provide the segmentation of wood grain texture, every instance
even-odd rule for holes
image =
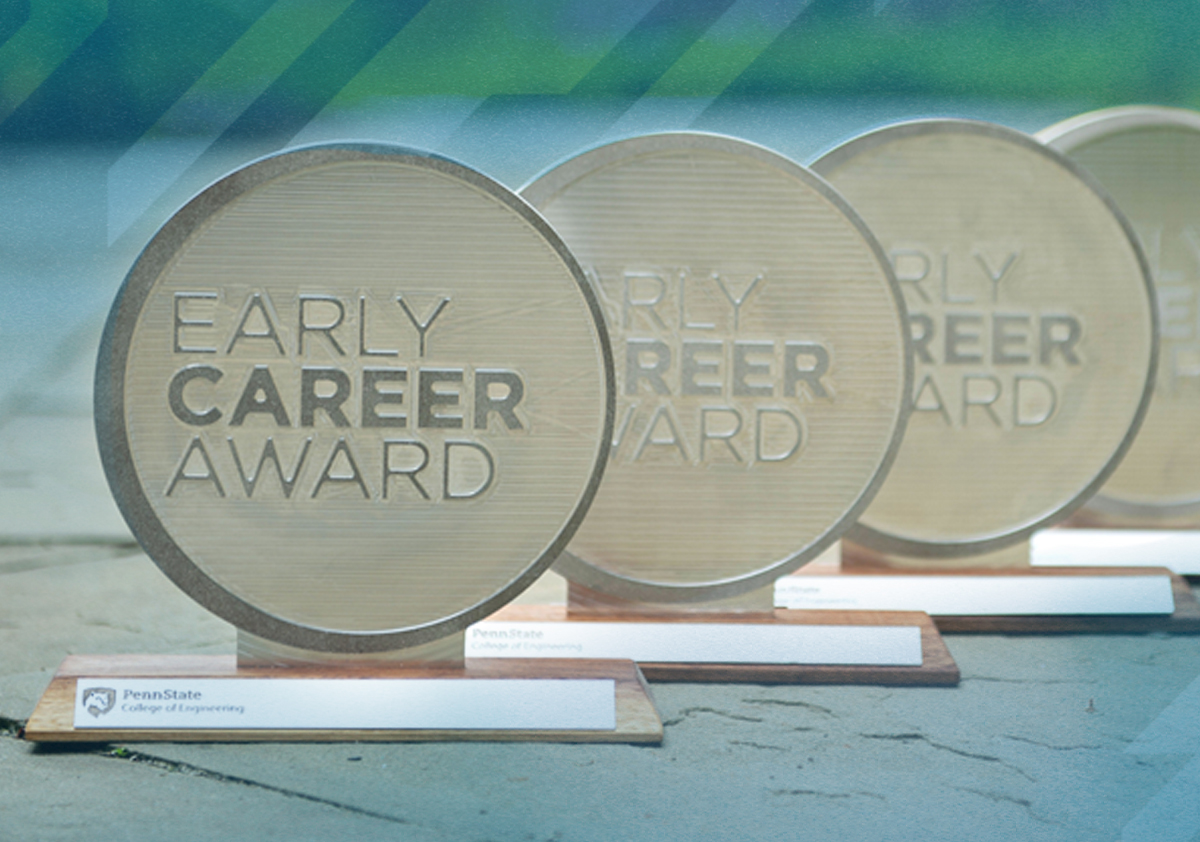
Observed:
[[[929,616],[921,612],[805,611],[778,609],[771,613],[719,612],[640,612],[622,615],[607,609],[592,612],[568,606],[508,605],[489,618],[498,621],[523,622],[619,622],[642,623],[656,622],[867,626],[918,626],[921,630],[922,662],[920,666],[745,664],[639,663],[646,679],[661,681],[738,683],[865,684],[912,686],[953,686],[959,682],[959,669]]]
[[[402,666],[238,668],[235,656],[75,655],[64,660],[26,725],[23,738],[36,742],[331,742],[376,741],[384,742],[473,741],[660,743],[663,735],[662,724],[640,670],[632,661],[549,659],[481,659]],[[304,678],[355,680],[382,679],[614,679],[616,694],[616,729],[612,731],[522,730],[263,730],[75,729],[73,725],[76,681],[80,677],[256,678],[281,681]]]

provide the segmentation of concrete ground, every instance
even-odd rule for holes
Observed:
[[[129,162],[111,150],[8,150],[0,159],[0,220],[4,221],[0,273],[0,629],[0,840],[400,839],[405,840],[831,840],[1196,842],[1200,829],[1200,636],[950,636],[947,640],[964,676],[956,689],[655,684],[652,690],[667,727],[658,747],[518,744],[128,744],[61,749],[27,744],[16,735],[63,656],[73,653],[228,653],[234,648],[234,631],[183,596],[132,543],[106,490],[91,433],[90,378],[99,326],[122,274],[158,223],[199,185],[178,182],[160,195],[130,199],[153,160]],[[744,134],[802,159],[840,137],[884,119],[934,112],[990,117],[990,111],[868,104],[815,121],[804,111],[653,118],[633,108],[620,131],[692,127]],[[450,128],[423,143],[478,165],[515,187],[572,148],[568,143],[486,143]],[[317,122],[300,141],[350,134],[413,140],[391,122],[354,131]],[[1009,122],[1033,130],[1073,112],[1066,108]],[[821,122],[825,135],[803,136],[796,127]],[[520,158],[532,146],[547,160]]]
[[[59,748],[27,744],[15,735],[62,658],[69,653],[220,653],[233,651],[234,631],[180,594],[145,556],[128,544],[0,547],[0,778],[0,840],[107,839],[224,839],[605,840],[746,840],[792,838],[816,840],[1108,840],[1182,842],[1200,838],[1200,638],[1163,636],[950,636],[947,641],[964,674],[959,688],[822,687],[656,684],[652,689],[666,727],[659,747],[519,744],[128,744]]]

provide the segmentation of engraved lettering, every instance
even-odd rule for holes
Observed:
[[[909,318],[909,325],[915,358],[924,363],[933,364],[935,360],[929,349],[930,342],[935,338],[935,329],[933,319],[926,314],[910,313]],[[920,327],[919,333],[913,329]]]
[[[463,427],[463,419],[461,415],[441,414],[437,411],[439,407],[449,407],[458,406],[460,393],[457,389],[438,390],[436,385],[446,383],[450,384],[463,382],[463,369],[422,369],[419,374],[418,385],[419,393],[418,426],[424,428],[442,428],[457,429]]]
[[[213,347],[203,346],[184,346],[181,341],[181,329],[192,327],[214,327],[214,319],[186,318],[183,314],[183,302],[190,300],[217,300],[218,296],[215,292],[175,292],[173,303],[173,353],[216,353],[217,349]]]
[[[323,295],[299,295],[298,312],[297,356],[304,357],[304,338],[307,333],[323,334],[338,355],[345,356],[345,352],[332,332],[341,325],[345,317],[345,309],[341,300],[335,296]],[[309,305],[329,305],[336,311],[336,315],[332,320],[325,323],[313,323],[309,321]]]
[[[1021,314],[992,314],[992,343],[993,349],[992,362],[997,365],[1007,365],[1029,362],[1032,354],[1026,349],[1030,338],[1029,330],[1031,319],[1029,315]],[[1018,328],[1015,332],[1009,328]]]
[[[735,341],[733,345],[732,386],[732,394],[736,396],[753,396],[768,397],[773,395],[773,385],[747,382],[748,377],[770,377],[770,364],[766,362],[754,362],[747,358],[751,355],[773,355],[773,342]]]
[[[238,339],[271,339],[280,356],[287,356],[278,334],[268,301],[264,302],[264,294],[254,293],[248,297],[237,326],[226,347],[225,353],[231,355]],[[248,330],[252,326],[254,330]]]
[[[467,500],[479,497],[491,487],[495,474],[495,461],[491,453],[480,444],[468,441],[451,441],[447,440],[444,444],[443,498],[447,500]]]
[[[644,272],[624,271],[624,290],[623,327],[627,329],[631,326],[632,316],[635,309],[644,311],[644,315],[648,316],[652,324],[667,331],[667,325],[655,308],[662,302],[666,294],[667,286],[666,282],[659,274],[652,272]],[[636,297],[635,285],[639,282],[651,281],[655,287],[654,293],[648,298]]]
[[[993,375],[964,375],[962,385],[962,423],[964,427],[968,424],[968,412],[971,407],[978,407],[983,409],[997,427],[1002,427],[1001,419],[993,407],[1000,397],[1002,390],[1001,382]]]
[[[350,427],[350,422],[341,409],[341,405],[350,397],[350,381],[348,376],[343,370],[327,367],[303,367],[301,374],[301,427],[314,427],[316,410],[323,410],[334,425],[340,427]],[[333,393],[318,394],[320,384],[333,384]]]
[[[739,327],[740,310],[743,304],[751,295],[765,276],[762,272],[754,277],[745,288],[740,297],[735,297],[731,292],[720,274],[715,272],[711,276],[733,308],[733,330],[737,331]]]
[[[967,327],[982,324],[982,316],[973,314],[947,314],[945,318],[945,344],[944,351],[946,364],[968,364],[981,362],[983,358],[981,348],[981,330],[968,330]]]
[[[1019,256],[1019,252],[1010,252],[999,270],[994,272],[989,265],[985,256],[981,251],[977,250],[972,254],[992,283],[992,303],[997,303],[999,299],[999,286],[1001,281],[1016,262]]]
[[[1082,326],[1076,317],[1065,315],[1042,315],[1040,322],[1040,337],[1039,360],[1042,365],[1050,365],[1056,349],[1068,365],[1080,365],[1080,360],[1075,352],[1075,348],[1082,336]]]
[[[424,321],[418,319],[405,301],[402,295],[396,295],[396,301],[418,332],[419,338],[418,356],[424,357],[426,353],[428,332],[435,320],[439,317],[451,300],[449,297],[443,297],[434,307],[432,311]]]
[[[787,397],[795,397],[797,393],[797,383],[803,382],[813,398],[828,397],[828,392],[820,380],[828,371],[830,363],[829,353],[823,345],[812,342],[785,342],[783,378],[783,394]],[[812,362],[808,365],[800,366],[801,359]]]
[[[755,458],[757,462],[782,462],[788,460],[798,452],[803,440],[802,425],[799,418],[785,408],[761,407],[756,410]],[[775,452],[768,453],[763,444],[769,436],[776,447]],[[778,447],[782,442],[783,448]],[[774,430],[767,429],[774,426]]]
[[[379,388],[381,384],[405,383],[407,379],[407,368],[363,368],[362,373],[361,427],[389,427],[404,428],[407,423],[406,413],[396,412],[380,415],[377,408],[381,405],[392,406],[403,406],[404,392],[402,388],[383,390]]]
[[[359,469],[358,464],[345,437],[339,437],[311,493],[311,498],[316,498],[324,485],[329,482],[338,485],[357,485],[365,499],[370,499],[371,495]],[[344,459],[338,460],[340,454]]]
[[[184,399],[184,389],[192,380],[201,379],[215,384],[224,376],[219,369],[206,365],[197,364],[186,366],[174,375],[168,387],[168,404],[173,414],[182,422],[194,426],[204,426],[214,423],[221,418],[222,414],[218,408],[211,407],[201,412],[196,412],[189,408]]]
[[[399,350],[379,349],[371,349],[367,347],[367,295],[359,295],[359,318],[358,322],[359,332],[359,356],[399,356]]]
[[[383,441],[383,457],[382,498],[387,499],[389,490],[389,479],[394,476],[406,476],[424,500],[430,500],[430,495],[416,476],[429,465],[430,452],[424,443],[414,440],[392,440]],[[399,451],[410,456],[409,461],[397,460],[401,462],[399,466],[393,462],[393,451]],[[410,459],[413,454],[417,455],[417,460]]]
[[[696,383],[697,375],[718,375],[723,354],[723,343],[717,340],[684,340],[681,346],[681,363],[680,367],[681,395],[721,395],[721,384],[709,382]],[[698,354],[708,356],[707,360],[697,359]]]
[[[202,440],[199,436],[194,436],[185,450],[183,455],[179,461],[165,492],[165,496],[171,496],[180,482],[212,483],[219,497],[226,497],[212,461]],[[194,454],[198,454],[198,458],[202,461],[204,473],[189,472],[188,468]]]
[[[227,441],[240,479],[247,498],[251,498],[263,473],[264,467],[268,461],[272,462],[285,498],[290,499],[296,483],[314,438],[310,437],[305,439],[292,468],[290,477],[285,475],[272,436],[267,438],[253,476],[246,476],[239,454],[233,438],[228,436]]]
[[[477,369],[475,379],[474,414],[474,425],[476,429],[487,429],[489,415],[494,412],[499,416],[509,430],[522,429],[523,425],[514,410],[524,397],[524,385],[522,380],[514,371]]]
[[[744,461],[741,455],[734,446],[732,439],[742,431],[743,421],[741,414],[734,407],[705,407],[700,410],[700,433],[699,458],[702,463],[706,460],[706,446],[708,441],[719,441],[725,444],[733,458],[738,462]],[[720,428],[715,429],[709,424],[712,417],[727,419],[727,423]]]
[[[626,343],[626,363],[625,394],[630,395],[638,394],[638,382],[645,379],[654,393],[662,395],[669,394],[669,390],[663,376],[671,363],[671,351],[667,344],[659,340],[645,339],[629,339]]]
[[[897,280],[900,284],[911,286],[923,302],[931,303],[932,299],[921,284],[927,278],[932,267],[929,257],[924,251],[917,249],[894,249],[889,256]]]
[[[261,365],[252,369],[230,422],[231,425],[242,425],[248,413],[259,413],[270,414],[274,419],[277,426],[285,427],[290,426],[290,422],[273,378],[267,366]]]

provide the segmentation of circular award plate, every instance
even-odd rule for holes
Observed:
[[[298,149],[252,163],[208,188],[169,220],[136,261],[110,313],[97,366],[95,418],[104,466],[119,507],[147,552],[183,590],[215,613],[254,635],[310,650],[366,653],[418,645],[461,629],[513,598],[551,563],[564,548],[596,490],[612,437],[612,355],[597,302],[578,265],[544,220],[516,195],[482,175],[444,159],[394,147],[338,145]]]
[[[995,125],[956,120],[931,120],[892,125],[856,138],[828,153],[813,165],[858,209],[887,250],[908,304],[916,365],[912,418],[889,478],[850,536],[879,551],[930,557],[964,555],[1000,549],[1065,516],[1099,488],[1128,448],[1148,405],[1155,360],[1155,320],[1147,267],[1132,230],[1113,204],[1075,164],[1023,134]]]
[[[734,139],[702,134],[672,133],[632,138],[587,151],[538,177],[521,192],[556,228],[581,261],[602,302],[616,353],[617,426],[605,480],[587,517],[557,568],[575,582],[621,598],[655,602],[701,601],[729,597],[763,586],[811,559],[839,536],[864,508],[891,462],[903,427],[911,375],[900,293],[877,242],[842,198],[808,170],[764,149]]]
[[[1042,130],[1036,137],[1083,166],[1103,185],[1130,220],[1139,235],[1149,263],[1159,303],[1159,363],[1151,405],[1141,430],[1124,460],[1087,507],[1092,510],[1156,522],[1182,520],[1194,524],[1200,521],[1200,437],[1195,432],[1200,415],[1200,113],[1160,107],[1123,107],[1084,114]]]

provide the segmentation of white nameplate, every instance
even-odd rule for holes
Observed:
[[[78,678],[73,727],[113,729],[275,729],[374,730],[615,730],[615,682],[611,679],[281,679],[270,678],[162,679]]]
[[[1181,575],[1200,575],[1200,530],[1133,530],[1077,529],[1043,529],[1032,536],[1030,557],[1032,566],[1072,567],[1076,566],[1165,567]]]
[[[974,616],[1170,614],[1175,610],[1170,578],[1165,575],[1036,576],[1006,575],[987,576],[961,575],[854,575],[830,576],[786,576],[776,582],[776,604],[783,608],[888,611],[922,611],[935,616]]]
[[[831,626],[735,623],[637,622],[518,622],[484,621],[467,629],[465,657],[564,658],[630,659],[642,663],[918,666],[923,662],[919,627],[913,626]]]

